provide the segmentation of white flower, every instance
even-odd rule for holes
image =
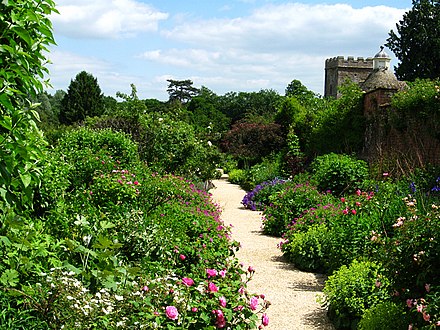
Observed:
[[[123,300],[123,296],[115,295],[115,299],[119,301],[122,301]]]

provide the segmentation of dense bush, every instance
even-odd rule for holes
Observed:
[[[326,195],[321,193],[313,186],[307,183],[303,184],[298,184],[293,181],[285,184],[285,189],[271,196],[270,201],[270,205],[263,211],[263,232],[270,235],[281,236],[286,230],[289,224],[303,212],[319,204],[325,203]]]
[[[330,191],[336,195],[350,193],[354,192],[360,185],[362,181],[368,178],[368,167],[365,161],[355,159],[355,158],[345,155],[331,153],[316,158],[311,165],[312,171],[318,187],[322,191]]]
[[[222,143],[222,150],[232,155],[239,161],[242,168],[247,168],[260,162],[264,157],[268,156],[275,151],[280,150],[284,145],[285,141],[283,133],[280,125],[273,123],[269,124],[251,123],[244,122],[240,123],[234,124],[229,132],[227,132]]]
[[[354,329],[357,324],[366,310],[380,303],[390,299],[389,291],[390,285],[389,279],[384,276],[382,267],[374,262],[366,261],[358,261],[354,260],[348,267],[344,265],[331,276],[327,280],[323,291],[324,295],[323,300],[328,307],[328,314],[337,329]]]
[[[358,325],[358,330],[407,330],[409,322],[408,317],[404,314],[406,314],[403,306],[395,303],[391,301],[386,301],[373,306],[366,310],[361,319]]]

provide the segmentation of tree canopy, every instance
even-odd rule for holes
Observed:
[[[97,78],[93,77],[90,73],[83,71],[76,75],[75,79],[71,81],[67,92],[62,101],[60,115],[60,122],[68,125],[85,119],[86,117],[90,117],[102,115],[105,108],[103,95],[98,84]]]
[[[193,86],[193,82],[189,79],[185,80],[178,80],[168,79],[169,84],[167,90],[169,94],[169,101],[178,101],[182,104],[185,104],[191,100],[193,96],[197,95],[199,91],[196,87]]]
[[[417,78],[436,78],[440,76],[440,1],[436,0],[414,0],[412,9],[404,14],[403,19],[399,21],[396,25],[397,32],[390,31],[386,46],[393,52],[400,62],[395,70],[396,76],[401,80],[413,81]]]

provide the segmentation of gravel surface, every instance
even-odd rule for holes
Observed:
[[[240,202],[246,193],[239,186],[229,183],[225,174],[221,179],[213,181],[215,187],[210,192],[214,200],[222,209],[222,219],[226,225],[232,224],[232,238],[241,243],[241,248],[237,254],[238,259],[247,267],[252,265],[256,271],[248,286],[249,290],[257,294],[265,294],[271,305],[267,311],[271,323],[264,329],[271,330],[306,330],[311,329],[330,330],[334,329],[326,316],[326,312],[316,301],[316,297],[322,290],[325,279],[323,275],[298,271],[290,263],[286,262],[277,246],[282,239],[263,235],[261,229],[261,212],[251,211],[244,208]]]

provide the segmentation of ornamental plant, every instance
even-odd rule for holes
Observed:
[[[286,181],[282,179],[276,178],[270,181],[265,181],[255,186],[254,189],[247,193],[243,198],[242,203],[245,208],[255,211],[256,210],[262,210],[269,205],[270,201],[270,196],[277,192],[281,191],[284,187],[283,185]]]
[[[317,188],[307,183],[303,184],[298,184],[292,181],[293,182],[286,183],[283,190],[274,194],[270,198],[270,204],[263,212],[263,233],[276,236],[281,236],[286,231],[289,224],[306,210],[319,204],[326,203],[326,195],[319,192]]]
[[[354,260],[349,266],[344,265],[332,275],[326,281],[321,302],[328,307],[328,315],[338,329],[351,329],[355,328],[365,311],[379,303],[392,299],[389,293],[390,285],[390,281],[384,274],[383,268],[375,262],[369,261],[358,261]]]
[[[347,155],[332,153],[317,157],[312,163],[311,167],[314,178],[316,180],[318,189],[322,191],[330,191],[336,195],[342,195],[355,192],[360,186],[362,181],[368,178],[369,173],[367,164],[365,161],[359,160]]]

